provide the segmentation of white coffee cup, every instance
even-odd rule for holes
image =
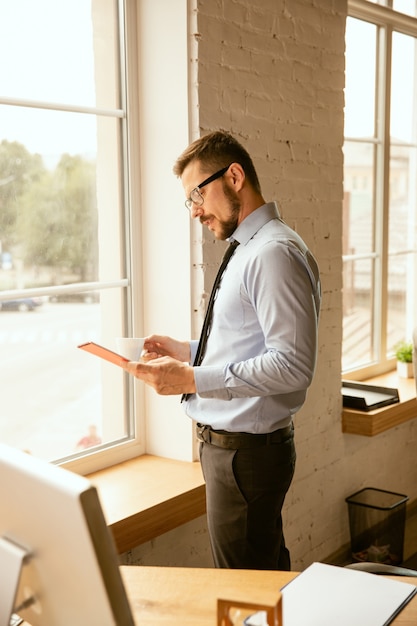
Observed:
[[[138,361],[140,357],[143,350],[144,338],[135,338],[117,337],[116,340],[117,353],[132,361]]]

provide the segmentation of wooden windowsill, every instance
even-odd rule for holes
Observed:
[[[88,475],[88,479],[97,487],[106,520],[113,534],[119,554],[131,549],[200,516],[205,514],[205,485],[199,463],[179,461],[148,455],[144,455]]]
[[[416,385],[414,378],[404,379],[398,377],[396,371],[394,371],[362,382],[375,385],[396,388],[399,392],[400,402],[392,405],[366,412],[344,407],[342,413],[342,431],[345,433],[356,434],[366,436],[375,436],[385,431],[417,417]]]

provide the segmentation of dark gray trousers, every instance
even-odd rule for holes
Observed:
[[[200,443],[200,460],[206,484],[207,518],[211,545],[215,566],[220,568],[269,569],[290,570],[290,556],[283,537],[281,509],[294,474],[296,456],[293,434],[287,439],[280,443],[245,449],[229,450],[206,443]]]

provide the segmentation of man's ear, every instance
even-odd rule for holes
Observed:
[[[229,178],[234,187],[235,191],[240,191],[244,184],[246,176],[244,171],[242,167],[239,163],[233,162],[229,168],[228,172]]]

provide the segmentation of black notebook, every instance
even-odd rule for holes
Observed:
[[[342,381],[343,406],[351,408],[355,408],[360,410],[367,411],[373,410],[385,406],[397,403],[399,402],[399,395],[397,389],[364,384],[356,382]]]

